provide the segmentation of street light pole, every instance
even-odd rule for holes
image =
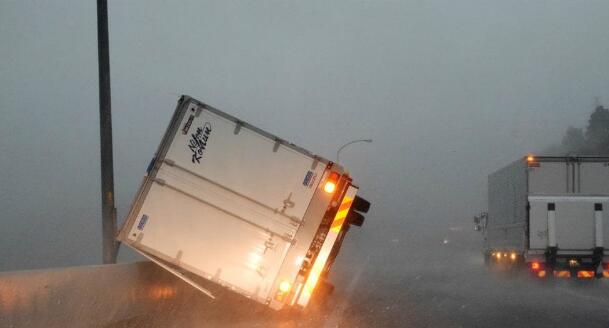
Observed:
[[[116,223],[116,212],[114,198],[113,161],[112,132],[110,78],[109,46],[108,27],[108,15],[107,0],[97,0],[97,16],[98,50],[99,88],[100,137],[101,180],[102,220],[102,234],[103,264],[116,263],[116,259],[118,250],[118,243],[115,239]]]
[[[341,151],[346,147],[355,143],[362,142],[370,143],[374,140],[370,139],[358,139],[349,142],[343,145],[337,150],[336,155],[336,162],[339,163],[339,156]]]

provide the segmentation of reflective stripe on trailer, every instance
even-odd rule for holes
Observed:
[[[330,231],[338,233],[341,229],[344,223],[350,208],[353,202],[353,198],[352,198],[347,195],[346,195],[343,200],[332,223],[330,230]]]
[[[313,265],[299,296],[297,304],[303,307],[307,305],[316,286],[320,276],[325,266],[329,256],[343,226],[358,189],[353,186],[349,186],[347,191],[332,222],[331,226]]]

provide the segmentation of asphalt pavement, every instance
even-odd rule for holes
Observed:
[[[372,235],[363,230],[350,236],[341,252],[330,277],[335,286],[334,293],[322,299],[318,299],[303,313],[275,312],[238,295],[210,285],[217,297],[214,301],[150,262],[9,273],[0,273],[0,327],[578,327],[609,327],[609,280],[572,280],[566,279],[542,281],[517,272],[486,268],[478,251],[476,235],[466,232],[453,232],[447,236],[418,234],[399,238],[400,233]]]
[[[609,279],[551,279],[541,280],[533,277],[524,270],[512,270],[501,267],[485,267],[475,235],[463,231],[460,237],[458,233],[453,233],[454,242],[446,240],[428,240],[418,245],[398,240],[376,240],[376,254],[368,255],[359,268],[354,260],[357,252],[352,244],[347,246],[345,257],[337,262],[332,278],[339,282],[332,298],[338,303],[335,313],[325,324],[331,327],[543,327],[609,327]],[[342,283],[340,277],[347,277]]]

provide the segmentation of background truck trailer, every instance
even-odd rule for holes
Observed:
[[[202,291],[210,294],[187,276],[193,274],[208,279],[256,301],[280,310],[285,304],[306,307],[315,288],[324,279],[350,225],[362,225],[364,217],[355,211],[367,212],[370,203],[356,196],[358,189],[342,167],[188,96],[182,96],[176,110],[119,235],[121,241]]]
[[[527,156],[495,172],[488,177],[488,212],[475,219],[477,229],[482,230],[485,236],[484,247],[484,255],[487,262],[512,264],[525,263],[537,275],[541,277],[548,275],[579,277],[609,276],[609,253],[605,250],[609,239],[609,157],[543,157]]]

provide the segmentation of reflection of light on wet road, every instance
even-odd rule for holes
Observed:
[[[581,281],[564,280],[544,281],[532,280],[526,274],[513,274],[506,270],[486,270],[479,250],[465,251],[461,248],[440,246],[437,239],[429,240],[436,248],[429,251],[419,248],[413,249],[404,238],[404,244],[385,241],[391,248],[382,254],[361,255],[362,248],[346,248],[329,279],[337,288],[327,299],[315,302],[304,313],[276,312],[220,287],[209,285],[219,297],[213,300],[152,263],[146,263],[76,268],[0,276],[0,327],[64,327],[77,326],[148,327],[153,322],[162,327],[197,327],[202,324],[213,327],[503,327],[571,327],[586,322],[586,327],[609,327],[609,279]],[[449,245],[459,245],[454,238]]]
[[[5,289],[7,290],[3,289],[0,288],[0,312],[5,313],[10,313],[14,311],[17,303],[19,295],[13,291],[11,290]]]
[[[175,287],[162,285],[158,285],[154,286],[151,286],[148,292],[148,295],[151,299],[156,300],[167,299],[172,298],[176,295],[176,291]]]
[[[3,313],[12,314],[22,311],[27,311],[33,307],[37,297],[49,297],[49,292],[46,286],[42,288],[33,288],[32,286],[24,285],[17,286],[9,284],[4,284],[0,283],[0,318]]]
[[[368,264],[370,258],[368,255],[365,260],[362,262],[357,271],[352,277],[346,289],[341,302],[337,305],[326,321],[324,327],[330,328],[331,327],[338,327],[340,319],[341,319],[346,308],[349,304],[349,300],[353,299],[352,295],[355,289],[358,284],[359,280],[364,269]]]

